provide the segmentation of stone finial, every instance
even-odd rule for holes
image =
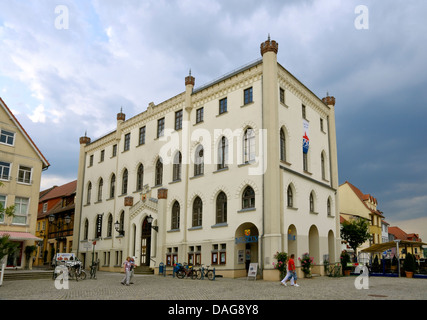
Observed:
[[[261,43],[260,48],[261,54],[263,57],[264,53],[265,53],[270,51],[275,53],[276,55],[278,51],[278,43],[274,40],[270,40],[270,35],[268,35],[268,39],[265,42]]]

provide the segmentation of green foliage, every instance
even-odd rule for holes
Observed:
[[[14,216],[15,209],[15,205],[10,206],[5,208],[0,202],[0,219],[3,219],[4,215],[9,216]],[[0,182],[0,186],[3,186],[3,184],[4,183]]]
[[[277,259],[277,263],[273,263],[274,268],[279,270],[281,273],[281,275],[282,279],[285,275],[287,270],[287,266],[288,254],[285,252],[276,252],[276,254],[274,256],[275,259]]]
[[[358,218],[349,222],[347,221],[342,224],[341,232],[341,238],[346,241],[347,241],[350,246],[354,251],[355,256],[357,256],[356,251],[358,247],[371,237],[369,230],[369,223],[366,219]]]
[[[414,255],[407,253],[404,262],[403,267],[405,271],[411,272],[415,272],[416,268],[416,263]]]
[[[8,255],[12,255],[18,250],[19,244],[18,242],[13,242],[9,240],[9,235],[7,234],[4,236],[0,237],[0,261],[4,256]]]

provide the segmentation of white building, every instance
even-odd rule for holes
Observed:
[[[96,240],[95,253],[103,270],[117,270],[127,256],[136,256],[138,265],[158,267],[160,263],[171,264],[175,261],[209,265],[216,268],[216,273],[231,277],[245,276],[248,263],[256,263],[264,279],[278,279],[278,272],[273,267],[275,252],[285,251],[298,257],[308,251],[320,265],[327,255],[332,263],[339,260],[339,221],[337,191],[338,180],[334,107],[336,99],[329,96],[321,100],[277,62],[278,43],[269,39],[261,44],[262,58],[203,87],[194,88],[195,78],[190,75],[185,78],[185,91],[157,105],[150,104],[147,110],[127,120],[121,111],[117,116],[117,130],[94,141],[87,137],[80,138],[80,151],[75,223],[74,251],[87,260],[92,252],[91,243]],[[309,139],[309,147],[303,151],[303,136]],[[115,231],[114,222],[119,222],[121,234]],[[153,219],[152,228],[147,219],[150,215]],[[314,273],[321,273],[323,269],[319,267]]]

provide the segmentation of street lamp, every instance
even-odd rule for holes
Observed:
[[[63,228],[62,227],[62,226],[70,224],[71,220],[71,217],[68,215],[65,216],[64,221],[66,223],[62,223],[62,221],[55,223],[55,220],[56,218],[54,214],[50,214],[48,217],[49,224],[54,225],[59,229]]]
[[[117,220],[114,225],[115,225],[115,230],[120,234],[118,235],[123,236],[125,235],[125,231],[121,229],[121,225]]]
[[[152,228],[157,232],[158,232],[158,226],[153,226],[151,225],[154,219],[151,215],[147,217],[147,221],[151,227]]]

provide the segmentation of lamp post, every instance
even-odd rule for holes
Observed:
[[[398,267],[398,277],[402,276],[400,274],[400,259],[399,248],[399,244],[401,240],[399,239],[397,240],[393,240],[396,244],[397,248],[397,252],[395,253],[397,253]]]
[[[120,236],[124,236],[125,234],[125,232],[122,228],[121,230],[121,225],[117,220],[114,225],[115,225],[115,229],[119,234]]]
[[[157,233],[158,231],[158,226],[152,226],[152,223],[154,219],[150,214],[147,218],[147,221],[152,229],[154,229]]]

